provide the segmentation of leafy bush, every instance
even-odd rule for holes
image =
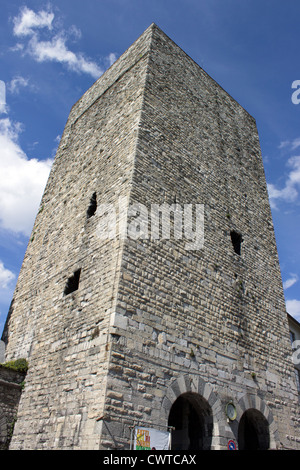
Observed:
[[[12,361],[9,361],[5,363],[1,364],[4,367],[20,372],[27,372],[28,368],[28,363],[26,359],[22,358]]]

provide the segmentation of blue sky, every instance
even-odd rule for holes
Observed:
[[[270,198],[287,308],[290,314],[300,320],[300,104],[300,85],[299,34],[300,0],[162,0],[56,0],[45,2],[30,0],[22,2],[2,0],[0,19],[0,334],[3,327],[35,217],[52,162],[71,107],[94,82],[137,38],[153,21],[189,55],[256,119],[259,133]]]

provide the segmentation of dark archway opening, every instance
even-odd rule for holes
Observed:
[[[245,411],[241,418],[239,425],[238,434],[238,438],[239,450],[268,450],[270,445],[269,425],[268,422],[261,412],[254,409],[250,409]]]
[[[173,428],[171,432],[171,450],[187,450],[191,451],[208,450],[211,448],[212,435],[213,429],[213,422],[211,408],[208,402],[202,397],[196,393],[188,392],[179,396],[172,406],[169,414],[168,425]]]

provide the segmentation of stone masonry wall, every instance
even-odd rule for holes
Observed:
[[[194,392],[211,406],[213,419],[212,448],[226,448],[227,439],[238,439],[238,424],[244,411],[253,408],[261,412],[269,423],[271,447],[299,447],[299,412],[279,264],[255,120],[156,26],[152,25],[72,108],[42,200],[21,270],[4,334],[7,360],[26,356],[30,364],[11,445],[11,449],[104,449],[129,447],[131,427],[135,423],[166,427],[172,404],[180,394]],[[138,239],[114,237],[104,240],[99,235],[99,223],[105,219],[99,210],[88,219],[87,210],[94,192],[98,202],[118,207],[120,195],[125,206],[122,222],[126,222],[130,204],[204,204],[204,249],[193,251],[186,250],[186,239]],[[234,424],[226,421],[224,406],[230,399],[236,404],[238,415]],[[81,268],[78,290],[64,296],[67,280]],[[241,254],[234,253],[230,231],[241,233],[243,239]]]
[[[19,277],[3,338],[7,344],[7,360],[26,356],[30,364],[26,388],[22,397],[11,449],[98,449],[102,422],[97,419],[102,416],[105,396],[107,370],[110,353],[110,320],[114,312],[123,242],[119,239],[102,239],[97,234],[98,220],[97,214],[88,219],[87,212],[92,195],[96,192],[98,204],[118,203],[119,197],[129,195],[138,125],[142,104],[149,33],[131,47],[131,54],[125,54],[83,97],[73,108],[70,114],[43,197]],[[67,280],[80,268],[79,289],[68,295],[63,295]]]
[[[150,204],[204,204],[205,218],[205,241],[203,250],[191,251],[186,250],[187,240],[128,239],[124,248],[117,303],[118,321],[110,366],[105,413],[110,431],[115,436],[115,443],[107,436],[106,446],[126,446],[130,427],[134,422],[166,426],[171,404],[176,398],[170,391],[175,383],[183,381],[181,392],[191,391],[192,384],[205,383],[220,404],[214,430],[214,448],[225,448],[229,439],[238,440],[237,423],[227,424],[224,405],[231,400],[239,406],[240,414],[248,407],[261,409],[269,419],[272,447],[299,447],[300,440],[298,396],[294,379],[283,290],[267,190],[255,120],[182,51],[159,30],[154,28],[137,149],[130,203],[141,203],[150,209]],[[232,229],[243,236],[241,256],[234,252],[230,235]]]

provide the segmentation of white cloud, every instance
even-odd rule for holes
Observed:
[[[9,270],[5,268],[3,263],[0,259],[0,289],[7,289],[11,281],[15,279],[15,274]]]
[[[107,58],[109,65],[110,67],[117,59],[117,55],[114,53],[110,53]]]
[[[7,112],[6,101],[6,86],[4,81],[0,80],[0,114],[5,113]]]
[[[18,143],[18,137],[21,128],[19,124],[12,123],[9,118],[0,120],[0,172],[1,176],[0,183],[0,226],[5,229],[28,236],[30,234],[44,188],[51,168],[52,160],[40,161],[36,159],[29,159],[20,147]]]
[[[10,48],[10,51],[15,52],[23,51],[24,49],[24,44],[20,43],[17,43],[16,45]]]
[[[67,65],[70,70],[77,72],[83,72],[89,74],[95,78],[99,78],[103,71],[96,63],[87,59],[80,53],[75,53],[68,49],[65,38],[61,36],[56,36],[49,41],[39,41],[35,35],[29,42],[29,46],[27,50],[34,59],[39,62],[50,61],[55,61]]]
[[[81,52],[74,52],[69,49],[66,44],[67,39],[71,36],[78,40],[81,36],[81,31],[74,25],[70,28],[68,33],[62,30],[55,34],[51,33],[53,29],[54,13],[44,10],[42,10],[36,13],[26,7],[21,9],[20,13],[14,20],[14,34],[18,37],[29,37],[26,45],[18,43],[16,50],[22,50],[33,58],[38,62],[52,61],[60,63],[67,66],[71,70],[80,73],[86,73],[97,79],[102,75],[103,71],[95,62],[87,58]],[[49,35],[46,40],[41,40],[38,32],[44,27]]]
[[[46,28],[50,30],[52,29],[52,24],[54,17],[54,13],[42,10],[37,13],[24,6],[21,10],[19,15],[14,18],[14,27],[13,31],[16,36],[26,36],[34,34],[34,29]]]
[[[287,300],[286,303],[286,308],[288,313],[295,318],[300,322],[300,300],[292,299],[294,300]]]
[[[290,141],[282,141],[278,147],[280,149],[288,147],[290,145]]]
[[[284,148],[288,148],[292,150],[294,150],[299,147],[300,147],[300,137],[296,138],[291,141],[282,141],[279,146],[278,148],[282,149]]]
[[[294,185],[296,184],[300,184],[300,156],[296,156],[291,158],[290,158],[288,162],[289,166],[292,167],[292,171],[290,172],[288,181],[289,183]]]
[[[82,36],[81,30],[74,25],[72,25],[69,29],[69,34],[75,38],[76,39],[80,39]]]
[[[281,200],[287,202],[293,202],[297,200],[298,194],[298,186],[300,186],[300,156],[293,156],[288,161],[288,165],[291,169],[287,176],[285,184],[283,188],[279,189],[273,184],[268,184],[268,189],[271,207],[276,208],[276,200]]]
[[[291,144],[292,151],[293,150],[297,149],[296,148],[300,147],[300,137],[295,139],[294,139]]]
[[[293,286],[298,280],[298,276],[295,274],[291,274],[292,277],[286,280],[283,284],[284,289],[287,289]]]
[[[9,84],[8,85],[8,90],[13,94],[18,94],[21,88],[23,87],[27,87],[29,84],[29,80],[21,76],[16,76],[18,77],[13,78]]]

